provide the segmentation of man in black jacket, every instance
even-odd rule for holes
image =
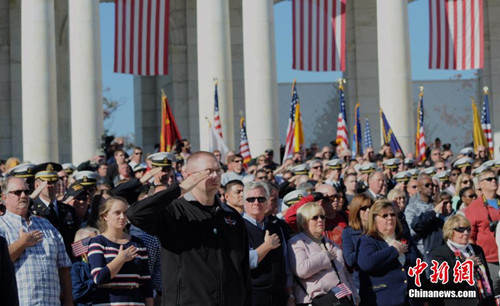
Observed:
[[[173,184],[165,190],[132,205],[126,214],[132,223],[146,232],[159,238],[162,246],[162,281],[163,305],[250,305],[250,277],[247,233],[241,216],[232,209],[223,206],[216,194],[219,188],[222,169],[214,155],[208,152],[196,152],[189,157],[186,164],[188,176],[181,184]]]

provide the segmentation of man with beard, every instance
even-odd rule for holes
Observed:
[[[250,280],[248,239],[242,218],[238,213],[222,204],[217,194],[223,171],[218,160],[212,153],[202,151],[194,153],[187,159],[186,168],[187,176],[180,184],[174,183],[164,190],[133,204],[127,212],[127,217],[133,224],[146,232],[159,238],[162,246],[163,305],[179,304],[184,305],[250,305]]]

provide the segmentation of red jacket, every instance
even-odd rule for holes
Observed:
[[[483,248],[487,262],[499,262],[498,253],[498,249],[494,235],[495,233],[490,231],[489,226],[487,211],[492,221],[500,221],[500,209],[496,209],[484,203],[482,198],[478,198],[472,202],[465,210],[465,215],[471,224],[471,228],[470,239],[482,248]]]
[[[329,239],[333,241],[342,247],[342,232],[344,228],[348,226],[348,215],[344,212],[341,211],[336,213],[335,219],[326,219],[325,226],[325,231],[324,235]],[[296,232],[298,231],[297,220],[296,214],[298,209],[305,204],[314,201],[314,197],[311,195],[307,195],[309,196],[304,197],[298,202],[290,207],[284,214],[285,220],[290,227]]]

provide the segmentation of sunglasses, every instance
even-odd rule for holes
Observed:
[[[322,199],[326,199],[332,201],[338,200],[342,198],[340,195],[336,194],[337,195],[326,196]]]
[[[487,177],[489,178],[485,178],[480,181],[486,181],[491,182],[494,181],[492,180],[497,181],[497,178],[495,177]]]
[[[411,186],[407,186],[410,188],[415,189],[419,187],[417,185],[413,185]]]
[[[371,208],[371,206],[362,206],[360,209],[360,211],[365,211]]]
[[[314,169],[319,169],[317,168],[323,169],[323,167],[321,166],[315,166],[311,168]]]
[[[263,203],[267,200],[266,199],[265,197],[249,197],[245,199],[247,200],[246,201],[250,203],[254,203],[256,201],[259,203]]]
[[[470,195],[465,195],[467,198],[472,199],[476,199],[477,197],[477,195],[475,194],[468,194]]]
[[[471,229],[471,227],[458,227],[453,229],[455,230],[453,231],[456,231],[460,233],[464,233],[466,231],[470,233]]]
[[[13,194],[19,197],[24,191],[24,194],[28,196],[32,193],[31,190],[25,189],[27,190],[17,190],[9,191],[9,193]]]
[[[264,176],[260,177],[256,177],[257,180],[266,180],[267,178],[267,176]]]
[[[311,219],[311,220],[318,221],[318,219],[325,220],[326,216],[324,215],[315,215],[317,216],[313,216]]]
[[[395,218],[396,216],[396,214],[394,213],[385,213],[387,214],[377,215],[378,216],[379,216],[385,219],[387,219],[390,215],[390,217]]]
[[[464,184],[468,184],[472,181],[468,180],[464,180],[460,183]]]
[[[446,205],[451,204],[451,201],[443,201],[443,205]]]

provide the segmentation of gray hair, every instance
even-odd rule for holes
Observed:
[[[265,192],[266,200],[268,200],[270,196],[270,190],[269,186],[266,182],[260,181],[250,181],[246,183],[245,182],[243,193],[243,198],[246,199],[248,191],[254,190],[258,188],[262,188]]]

